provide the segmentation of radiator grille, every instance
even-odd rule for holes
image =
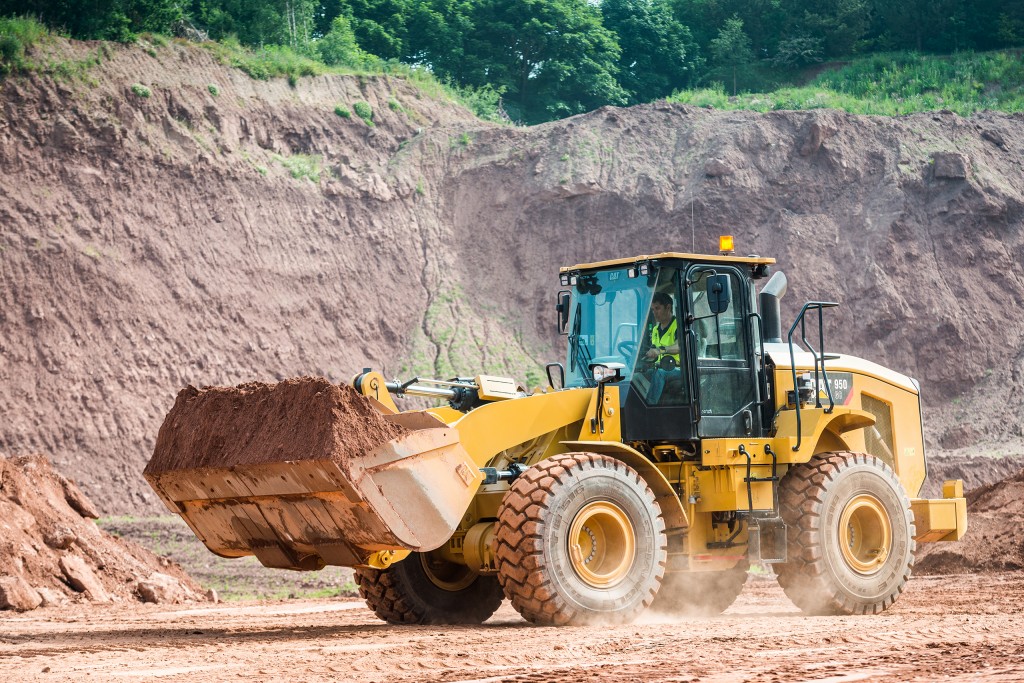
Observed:
[[[873,414],[876,419],[875,425],[865,430],[867,452],[883,460],[894,468],[893,445],[893,434],[891,408],[887,403],[865,394],[862,398],[862,406],[864,410]]]

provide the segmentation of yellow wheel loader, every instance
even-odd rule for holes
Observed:
[[[786,276],[770,273],[771,258],[664,253],[561,268],[556,310],[567,342],[566,362],[548,365],[548,388],[527,392],[510,379],[488,376],[392,381],[366,369],[349,388],[325,382],[299,394],[284,385],[183,392],[164,424],[146,478],[171,510],[181,515],[210,550],[227,558],[254,554],[265,566],[312,571],[329,564],[354,567],[362,596],[379,617],[391,623],[481,623],[507,598],[530,623],[559,625],[628,622],[646,609],[712,614],[726,610],[742,590],[750,563],[772,564],[782,588],[798,607],[810,614],[878,613],[892,605],[910,577],[917,542],[957,541],[967,529],[962,481],[945,482],[942,499],[917,498],[926,476],[919,383],[908,377],[857,357],[826,352],[822,321],[832,302],[808,302],[785,332],[779,317]],[[447,399],[447,406],[402,412],[394,401],[404,395]],[[376,423],[370,441],[350,428]],[[345,404],[342,388],[362,403]],[[349,427],[315,427],[346,419]]]

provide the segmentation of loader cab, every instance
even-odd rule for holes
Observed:
[[[760,333],[752,279],[765,276],[770,259],[718,257],[683,254],[667,254],[563,269],[561,282],[568,287],[568,347],[566,387],[594,387],[593,366],[617,363],[624,366],[618,381],[622,435],[625,442],[693,442],[703,438],[754,436],[764,434],[759,401],[767,393],[761,383]],[[673,309],[670,320],[660,308],[668,301]]]

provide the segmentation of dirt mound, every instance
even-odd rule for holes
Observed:
[[[43,605],[58,605],[73,601],[110,602],[137,600],[149,602],[179,602],[204,599],[201,588],[174,564],[136,545],[110,535],[99,529],[92,520],[98,516],[94,506],[75,484],[55,471],[43,456],[0,457],[0,609],[28,610]]]
[[[968,509],[968,530],[963,539],[954,543],[920,544],[914,573],[925,574],[971,573],[989,571],[1024,570],[1024,469],[1016,474],[1000,481],[982,486],[967,493]]]
[[[1005,455],[1000,457],[969,455],[957,455],[942,454],[927,456],[928,477],[920,493],[920,497],[929,498],[940,498],[942,494],[942,485],[945,480],[960,479],[964,482],[964,490],[970,492],[980,487],[997,483],[1019,472],[1024,470],[1024,454]]]
[[[403,433],[404,429],[385,420],[366,398],[347,385],[336,385],[323,378],[303,377],[272,384],[248,383],[233,387],[207,387],[200,389],[190,386],[180,391],[159,432],[155,451],[144,472],[147,477],[178,469],[216,468],[287,461],[330,459],[343,465],[350,457],[364,454]]]

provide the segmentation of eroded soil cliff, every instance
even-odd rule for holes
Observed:
[[[561,357],[552,309],[558,265],[665,250],[713,251],[718,233],[734,233],[740,252],[775,256],[791,281],[782,316],[790,320],[804,299],[833,299],[843,304],[828,320],[829,348],[861,355],[922,380],[930,446],[969,451],[1018,448],[1024,437],[1024,320],[1018,308],[1024,299],[1024,116],[925,114],[897,119],[853,116],[833,111],[756,113],[721,112],[663,103],[597,112],[528,129],[490,125],[400,79],[333,76],[261,83],[219,64],[203,49],[173,44],[151,55],[138,48],[118,48],[83,80],[7,79],[0,90],[0,452],[46,452],[109,513],[157,508],[140,474],[164,416],[182,385],[225,385],[313,374],[343,382],[368,365],[392,375],[508,372],[531,384],[540,383],[539,363]],[[334,114],[334,106],[369,103],[375,126]],[[68,60],[97,50],[91,43],[58,44]],[[135,82],[151,88],[150,98],[133,93]]]

